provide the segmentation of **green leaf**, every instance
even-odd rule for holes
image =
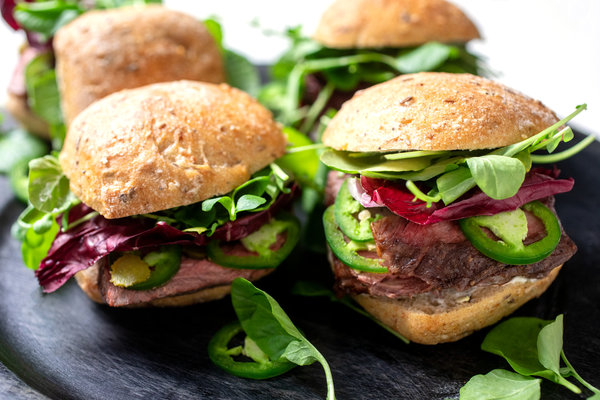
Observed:
[[[228,196],[223,196],[209,199],[202,202],[202,211],[207,212],[211,211],[215,205],[220,204],[228,213],[230,220],[232,221],[236,219],[236,213],[235,204],[232,198]]]
[[[251,62],[241,55],[227,49],[224,52],[225,69],[226,71],[227,83],[250,94],[251,96],[255,97],[258,95],[260,88],[260,78],[258,70]]]
[[[249,194],[245,194],[240,197],[237,201],[235,208],[237,212],[241,212],[254,209],[267,202],[267,200],[260,196],[253,195]]]
[[[215,42],[221,51],[223,51],[223,47],[222,43],[223,39],[223,34],[221,25],[216,18],[209,18],[203,21],[206,28],[213,38]]]
[[[71,1],[55,0],[53,1],[43,1],[28,3],[18,2],[13,13],[16,20],[25,30],[38,33],[45,40],[50,39],[60,28],[79,16],[84,10],[76,2]]]
[[[29,164],[29,199],[35,208],[46,213],[56,214],[66,210],[74,200],[74,198],[69,189],[69,181],[63,173],[57,158],[51,154],[43,157],[32,160]]]
[[[515,373],[501,369],[495,369],[484,375],[477,375],[470,379],[460,390],[460,400],[536,400],[540,399],[541,392],[540,387],[541,380],[529,377],[525,377]]]
[[[563,345],[563,314],[557,316],[556,320],[543,327],[538,334],[537,343],[537,348],[539,360],[543,366],[559,375],[560,375],[560,357]]]
[[[487,155],[479,157],[472,157],[465,159],[475,182],[483,192],[493,199],[504,199],[512,197],[517,193],[523,182],[526,171],[522,162],[518,159],[510,157],[495,155]]]
[[[580,393],[580,389],[562,377],[558,371],[554,371],[542,365],[538,351],[538,337],[543,328],[553,322],[530,317],[516,317],[505,321],[498,325],[489,332],[481,346],[482,350],[504,357],[515,371],[522,375],[528,376],[533,375],[541,377],[562,385],[576,393]],[[555,350],[556,332],[554,327],[549,330],[543,344],[544,350],[550,352],[543,357],[545,364],[551,365],[554,361],[551,351]]]
[[[515,371],[523,375],[536,375],[550,378],[554,376],[553,372],[548,370],[539,362],[537,348],[537,341],[538,335],[542,328],[551,322],[536,318],[528,317],[515,317],[501,323],[492,329],[485,338],[481,346],[482,350],[504,357]]]
[[[306,151],[291,153],[285,155],[277,160],[278,165],[291,175],[303,185],[307,186],[314,187],[314,181],[320,165],[318,151],[314,149],[311,149]],[[293,149],[314,144],[306,135],[290,127],[284,127],[283,131],[288,141],[288,149]]]
[[[476,184],[474,178],[473,178],[469,169],[461,166],[456,169],[446,173],[437,178],[436,182],[438,191],[446,205],[454,201],[473,188]]]
[[[48,147],[44,141],[29,133],[21,129],[17,129],[11,131],[4,135],[0,135],[0,173],[8,173],[16,164],[25,160],[30,160],[45,155],[48,151]]]
[[[403,54],[396,58],[397,69],[402,73],[413,73],[425,71],[432,71],[438,68],[447,61],[450,57],[457,57],[459,51],[456,47],[436,42],[429,42]]]
[[[386,160],[380,155],[370,158],[364,157],[358,158],[349,156],[352,153],[334,150],[327,150],[321,154],[320,159],[323,163],[331,168],[344,172],[354,174],[359,173],[365,175],[370,172],[394,172],[417,171],[423,169],[431,164],[431,157],[425,157],[394,160]]]
[[[289,361],[299,365],[309,365],[313,363],[318,360],[313,351],[314,347],[313,347],[306,341],[292,341],[286,348],[281,357]]]
[[[234,309],[245,332],[271,360],[286,359],[300,365],[307,365],[317,361],[321,363],[325,371],[328,384],[328,393],[327,398],[331,400],[335,399],[333,384],[328,363],[321,354],[302,334],[294,325],[285,312],[273,298],[265,292],[257,288],[250,282],[242,278],[237,278],[233,281],[231,295]]]
[[[17,233],[17,236],[21,236],[19,239],[23,241],[21,248],[23,261],[28,268],[35,270],[39,267],[41,261],[47,254],[59,230],[59,226],[54,218],[48,218],[48,214],[44,214],[30,206],[20,215],[17,223],[21,228],[21,233]],[[49,222],[49,226],[44,230],[35,231],[34,226],[45,219]]]

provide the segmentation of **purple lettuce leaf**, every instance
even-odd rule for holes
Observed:
[[[248,235],[270,220],[276,213],[289,204],[299,191],[295,184],[290,193],[280,195],[269,209],[256,213],[250,213],[234,221],[229,222],[218,228],[211,237],[193,232],[184,232],[163,222],[140,217],[130,217],[118,219],[107,219],[99,215],[65,232],[59,231],[47,255],[42,261],[36,275],[45,293],[54,292],[79,271],[88,268],[101,258],[113,252],[133,251],[161,245],[178,244],[204,246],[209,240],[216,239],[227,241],[236,241]],[[82,203],[69,210],[69,223],[77,220],[94,210]],[[62,217],[57,219],[60,225]]]
[[[361,177],[361,186],[374,202],[382,204],[394,213],[420,225],[427,225],[442,221],[456,220],[479,215],[494,215],[501,212],[513,210],[527,203],[560,193],[568,192],[572,189],[574,182],[573,178],[565,179],[556,179],[559,171],[535,168],[528,173],[517,194],[507,199],[497,200],[491,198],[477,188],[470,191],[459,200],[446,206],[441,202],[434,203],[428,209],[424,201],[416,200],[413,194],[400,182]]]

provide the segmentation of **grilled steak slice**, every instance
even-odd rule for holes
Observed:
[[[457,222],[442,222],[425,226],[412,223],[399,216],[390,214],[371,224],[379,255],[390,271],[385,274],[366,273],[353,270],[336,259],[334,265],[338,289],[355,294],[362,293],[395,298],[451,288],[459,291],[463,291],[474,286],[497,284],[503,284],[518,276],[537,280],[547,275],[552,269],[568,260],[577,250],[576,246],[564,232],[558,245],[551,255],[536,263],[520,266],[504,264],[487,257],[474,248],[462,233]],[[528,214],[529,228],[528,236],[525,242],[533,242],[546,235],[542,224]]]
[[[99,271],[98,284],[100,292],[104,300],[109,306],[118,307],[134,305],[148,302],[157,299],[191,293],[219,286],[230,285],[235,278],[242,277],[251,281],[257,280],[273,271],[273,269],[240,269],[223,267],[207,259],[198,259],[188,258],[184,256],[179,270],[166,284],[150,290],[131,290],[113,285],[110,281],[110,268],[106,263],[102,263]],[[228,244],[227,253],[239,255],[250,254],[239,242],[235,245]],[[285,240],[279,240],[274,247],[280,248]]]

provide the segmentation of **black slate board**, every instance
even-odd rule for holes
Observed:
[[[5,178],[0,181],[0,361],[25,383],[44,395],[39,395],[17,381],[11,373],[0,367],[0,397],[11,398],[102,399],[316,399],[325,397],[324,375],[319,365],[295,369],[283,376],[266,381],[246,380],[227,375],[211,364],[206,353],[207,343],[217,329],[234,318],[229,299],[181,309],[126,310],[109,308],[92,303],[73,282],[51,295],[42,295],[32,272],[22,265],[18,243],[10,235],[10,226],[23,208],[11,195]],[[457,398],[460,387],[473,375],[508,366],[501,358],[481,351],[479,347],[487,329],[455,343],[435,346],[405,345],[378,326],[339,305],[320,299],[295,297],[287,292],[294,278],[328,277],[326,259],[318,254],[297,250],[281,269],[257,284],[277,298],[297,325],[324,355],[331,365],[338,399],[432,399]],[[561,313],[565,314],[565,352],[577,371],[592,384],[600,387],[600,273],[600,143],[596,142],[577,157],[560,164],[563,175],[576,177],[575,190],[557,197],[557,207],[565,228],[579,247],[578,253],[567,264],[547,293],[523,307],[515,314],[550,319]],[[583,399],[556,385],[544,381],[542,399]]]

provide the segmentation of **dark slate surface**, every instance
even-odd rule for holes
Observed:
[[[52,295],[42,295],[32,272],[22,265],[18,243],[10,237],[10,226],[24,206],[12,199],[6,179],[0,180],[0,360],[7,369],[0,367],[0,399],[41,399],[46,397],[59,399],[316,399],[325,397],[324,376],[319,364],[295,369],[283,376],[266,381],[246,380],[227,375],[211,364],[206,353],[207,343],[217,329],[234,318],[229,299],[182,309],[126,310],[112,309],[94,304],[72,282]],[[328,279],[326,259],[318,254],[297,251],[279,271],[258,283],[280,301],[297,325],[324,355],[332,366],[338,399],[434,399],[457,398],[460,387],[473,375],[508,366],[501,358],[481,351],[479,347],[487,329],[457,343],[434,346],[405,345],[371,322],[339,305],[320,299],[299,298],[289,294],[289,286],[295,277]],[[551,318],[565,312],[565,348],[567,356],[579,373],[596,386],[600,386],[600,271],[600,177],[600,143],[595,143],[582,154],[560,165],[564,175],[576,177],[575,189],[570,193],[558,196],[557,207],[566,230],[579,246],[579,252],[567,264],[548,292],[519,310],[517,315]],[[578,399],[586,396],[576,396],[556,385],[544,382],[542,399]]]

